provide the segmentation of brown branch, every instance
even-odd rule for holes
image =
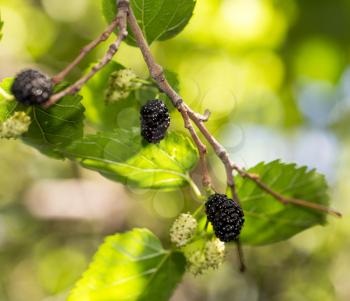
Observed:
[[[208,120],[211,112],[207,111],[202,115],[194,111],[184,103],[181,97],[170,85],[166,79],[162,67],[158,64],[156,62],[151,52],[148,44],[139,26],[131,8],[130,9],[128,17],[129,24],[138,45],[142,53],[150,73],[152,77],[156,82],[160,90],[167,94],[173,104],[181,114],[184,120],[185,126],[189,131],[193,139],[197,146],[200,156],[200,161],[203,179],[202,180],[204,186],[210,187],[210,177],[206,162],[206,148],[205,146],[192,126],[191,119],[201,131],[204,136],[210,143],[213,147],[216,153],[225,164],[227,177],[227,182],[232,192],[233,198],[238,202],[238,197],[236,192],[231,164],[228,154],[224,149],[207,130],[203,123]],[[240,270],[244,271],[245,267],[243,253],[240,242],[237,240],[237,252],[240,263]]]
[[[257,177],[249,174],[238,168],[232,161],[227,151],[207,129],[204,123],[208,118],[203,118],[203,116],[192,110],[172,88],[167,81],[164,75],[162,67],[156,63],[151,53],[148,45],[143,36],[142,32],[137,23],[137,22],[131,10],[129,17],[129,23],[138,44],[143,54],[145,60],[152,76],[157,83],[160,89],[169,96],[173,103],[181,113],[185,121],[185,125],[189,123],[185,118],[190,118],[196,125],[205,138],[212,147],[215,153],[220,159],[225,167],[227,180],[227,184],[230,188],[233,199],[239,204],[239,201],[234,180],[233,171],[236,170],[241,176],[252,180],[262,189],[284,204],[292,204],[318,210],[338,217],[342,216],[339,212],[324,206],[315,203],[309,202],[303,200],[285,197],[282,195],[274,191],[265,184]],[[198,138],[194,138],[195,142]],[[194,131],[192,128],[190,132]]]
[[[76,57],[74,61],[70,63],[67,67],[58,74],[52,78],[53,83],[56,84],[61,82],[79,63],[83,60],[85,56],[95,48],[101,43],[107,40],[112,33],[116,28],[118,26],[119,20],[118,18],[115,18],[105,31],[96,39],[87,45],[81,50],[79,55]]]
[[[246,178],[254,182],[257,186],[280,202],[285,205],[292,204],[312,209],[324,212],[328,214],[332,215],[336,217],[342,217],[341,213],[334,210],[325,206],[315,203],[299,199],[287,197],[275,191],[260,179],[259,175],[254,174],[246,172],[245,170],[234,164],[232,164],[232,169],[238,172],[241,177]]]
[[[239,238],[236,242],[236,245],[237,257],[239,261],[240,267],[240,272],[245,272],[246,268],[245,264],[244,255],[241,243],[240,244]]]
[[[238,204],[239,200],[237,193],[233,175],[232,168],[233,163],[230,158],[228,153],[226,150],[216,139],[208,130],[204,124],[203,120],[199,119],[197,115],[186,105],[190,119],[194,122],[203,135],[212,147],[215,153],[220,159],[225,167],[226,174],[227,180],[227,184],[231,191],[232,197]]]
[[[208,167],[206,159],[207,149],[203,142],[201,141],[194,128],[186,111],[183,110],[179,112],[182,114],[185,126],[191,134],[192,138],[196,145],[199,153],[200,159],[201,172],[202,176],[202,181],[203,187],[210,189],[211,187],[211,179],[209,174]]]
[[[188,105],[184,103],[181,97],[170,85],[166,79],[162,68],[155,60],[151,52],[148,44],[141,30],[131,8],[128,17],[129,24],[135,38],[136,42],[142,53],[150,73],[161,91],[168,95],[174,105],[182,115],[185,123],[185,127],[189,130],[192,137],[196,144],[200,154],[201,162],[203,173],[208,173],[206,165],[204,145],[193,128],[190,120],[192,120],[205,138],[213,148],[215,153],[220,159],[225,167],[227,179],[227,184],[230,188],[234,200],[239,203],[239,199],[237,193],[233,173],[234,170],[238,171],[241,176],[251,179],[262,189],[269,193],[277,200],[285,204],[291,203],[297,205],[314,209],[331,214],[335,216],[340,216],[340,213],[326,207],[313,203],[302,200],[287,198],[275,192],[262,182],[258,178],[247,173],[240,169],[232,162],[226,149],[214,138],[203,123],[209,119],[209,111],[202,115],[193,111]],[[241,265],[242,272],[245,268],[243,260],[243,252],[239,241],[237,241],[237,252]]]
[[[235,165],[230,158],[228,153],[222,145],[212,136],[203,123],[203,121],[199,120],[195,115],[189,112],[189,116],[200,130],[206,139],[212,146],[215,152],[224,164],[227,176],[227,181],[228,185],[231,189],[234,200],[239,201],[235,186],[233,175],[234,170],[238,172],[238,174],[244,178],[247,178],[253,181],[263,190],[285,205],[292,204],[312,209],[318,210],[337,217],[342,217],[341,213],[334,210],[325,206],[315,203],[309,202],[304,200],[286,197],[278,193],[269,187],[264,183],[260,179],[258,175],[249,174],[242,169]]]
[[[42,107],[47,108],[53,105],[63,97],[70,94],[74,94],[78,92],[83,86],[87,82],[98,72],[111,61],[114,56],[118,50],[122,41],[126,38],[128,34],[127,29],[127,17],[129,10],[129,0],[117,0],[118,9],[118,13],[116,19],[112,23],[109,28],[110,29],[113,27],[112,31],[117,26],[119,28],[118,36],[114,43],[110,45],[109,49],[105,55],[98,64],[93,67],[90,72],[77,81],[72,85],[62,91],[51,96],[51,97]],[[62,72],[64,77],[68,69],[68,73],[75,63],[73,62],[67,69]],[[90,45],[96,44],[98,40],[97,40]],[[80,56],[75,60],[78,61],[81,56]],[[57,80],[57,76],[56,78],[52,80]],[[114,26],[115,22],[116,26]]]
[[[143,55],[150,72],[153,78],[157,83],[160,89],[167,94],[182,115],[185,121],[185,125],[191,123],[186,119],[190,118],[196,125],[205,138],[212,147],[215,153],[220,159],[225,167],[227,179],[227,185],[230,187],[233,199],[239,203],[239,201],[234,180],[233,171],[236,170],[242,176],[254,181],[259,187],[271,195],[277,200],[285,204],[293,204],[321,211],[338,217],[342,215],[334,210],[318,204],[302,200],[285,197],[274,191],[256,177],[245,172],[233,163],[227,151],[208,130],[203,122],[208,118],[202,118],[201,115],[191,109],[168,83],[164,75],[162,67],[156,63],[154,58],[132,11],[131,9],[128,18],[131,30],[133,31],[136,41]],[[194,129],[189,129],[193,137]],[[198,135],[196,134],[195,140],[196,143]]]

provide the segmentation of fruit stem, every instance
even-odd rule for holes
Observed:
[[[28,115],[32,112],[33,108],[32,106],[31,106],[27,108],[26,113]]]
[[[196,210],[193,214],[194,219],[195,218],[200,214],[204,207],[204,204],[201,204]]]
[[[205,198],[202,194],[200,190],[196,184],[192,179],[191,177],[188,177],[187,180],[194,193],[198,200],[203,201]]]
[[[232,165],[233,170],[237,171],[240,176],[245,179],[248,179],[255,183],[259,188],[269,194],[275,199],[281,203],[285,205],[291,204],[315,210],[326,213],[335,217],[341,218],[342,214],[334,209],[312,202],[285,196],[281,194],[274,190],[265,183],[260,179],[259,175],[253,174],[247,172],[243,169],[236,165]]]
[[[136,83],[140,83],[144,85],[151,86],[153,86],[153,83],[151,81],[140,78],[136,78],[136,79],[131,80]]]
[[[245,261],[244,258],[244,254],[241,243],[239,240],[240,239],[237,239],[236,244],[237,257],[239,261],[240,265],[240,269],[239,269],[241,273],[244,273],[246,269]]]

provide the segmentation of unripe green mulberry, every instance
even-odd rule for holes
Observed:
[[[187,271],[196,276],[205,273],[208,269],[208,265],[207,265],[205,256],[203,252],[203,250],[196,250],[196,251],[186,255],[187,262],[187,266],[186,267]]]
[[[137,89],[142,85],[136,75],[132,70],[128,69],[123,69],[112,73],[109,78],[108,85],[107,89],[105,93],[106,103],[113,103],[126,98],[130,95],[131,92]]]
[[[31,123],[31,118],[24,112],[15,112],[13,116],[12,116],[1,124],[0,125],[0,137],[8,139],[13,138],[15,139],[19,137],[24,133],[27,132],[29,127]]]
[[[185,254],[187,261],[187,270],[195,276],[203,274],[210,270],[217,269],[223,263],[225,255],[225,244],[216,238],[206,242],[203,249],[195,250],[191,252]]]
[[[198,224],[197,221],[191,214],[187,213],[182,213],[175,221],[172,226],[170,230],[170,237],[172,242],[178,247],[182,247],[184,246],[191,240],[195,233]]]
[[[225,243],[216,238],[212,240],[207,242],[205,248],[205,257],[207,261],[208,266],[213,269],[217,269],[223,262],[225,255]]]

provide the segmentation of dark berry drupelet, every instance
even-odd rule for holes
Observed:
[[[29,69],[23,71],[17,75],[11,88],[12,93],[19,102],[25,105],[43,104],[51,97],[53,90],[53,83],[49,77],[36,70]]]
[[[244,215],[242,210],[239,204],[234,201],[223,194],[212,194],[208,199],[205,205],[206,209],[207,219],[212,224],[215,234],[220,240],[224,242],[228,242],[233,241],[237,239],[244,223]]]
[[[150,143],[159,143],[165,136],[167,130],[170,124],[170,118],[168,109],[164,103],[160,100],[151,100],[141,108],[140,115],[141,113],[141,134],[144,138],[146,140]]]

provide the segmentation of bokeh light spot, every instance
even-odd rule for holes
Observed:
[[[88,7],[88,1],[84,0],[73,0],[75,1],[67,0],[42,0],[42,3],[46,11],[53,19],[65,22],[72,22],[77,20],[83,16],[86,12]]]
[[[177,216],[182,210],[184,205],[184,197],[181,191],[177,191],[177,192],[170,193],[164,192],[159,192],[155,193],[153,200],[153,206],[156,213],[160,216],[164,218],[173,218]]]

